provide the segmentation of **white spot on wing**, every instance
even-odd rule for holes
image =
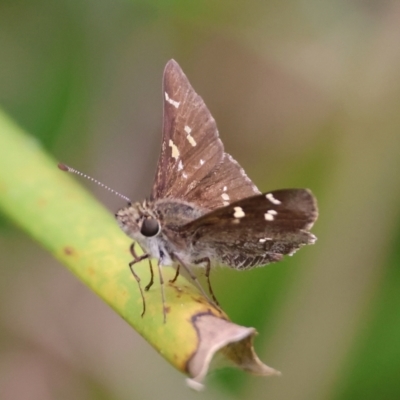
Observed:
[[[230,198],[228,194],[227,193],[223,193],[221,196],[223,200],[227,200],[226,201],[230,200]]]
[[[265,220],[269,221],[273,221],[274,220],[274,216],[267,212],[267,213],[264,214],[264,216]]]
[[[229,199],[230,201],[230,196],[226,193],[222,193],[221,196],[224,201],[223,200],[223,205],[226,206],[230,204]]]
[[[192,146],[195,147],[197,144],[193,137],[194,136],[188,135],[187,134],[187,139]]]
[[[277,205],[281,204],[281,201],[275,198],[272,193],[268,193],[267,195],[266,193],[266,198],[272,203]]]
[[[187,134],[187,139],[192,146],[195,147],[197,144],[193,137],[194,136],[190,136],[192,135],[190,134],[192,130],[189,126],[185,125],[184,129]]]
[[[187,174],[183,172],[182,175],[184,179],[187,179]]]
[[[276,210],[271,210],[273,209],[267,211],[267,212],[272,215],[277,215],[278,214]]]
[[[170,138],[169,143],[170,148],[171,146],[172,152],[172,157],[176,160],[177,160],[180,154],[179,150],[172,140]]]
[[[200,165],[203,165],[204,164],[204,160],[202,159],[200,159]]]
[[[227,186],[224,186],[223,189],[223,191],[227,191]]]
[[[234,207],[234,217],[237,218],[242,218],[246,215],[245,214],[242,208],[240,207]]]
[[[176,101],[169,97],[168,93],[166,91],[165,93],[165,97],[166,101],[172,105],[176,108],[178,108],[180,104],[180,102]]]
[[[178,165],[178,171],[182,170],[183,168],[183,164],[181,160],[180,161]]]

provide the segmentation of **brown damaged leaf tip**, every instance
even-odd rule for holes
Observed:
[[[225,360],[237,367],[256,375],[267,376],[273,375],[278,376],[282,373],[262,363],[255,353],[253,346],[253,339],[257,331],[253,328],[243,327],[210,314],[198,314],[192,318],[192,322],[198,334],[198,345],[196,350],[187,363],[187,371],[191,377],[187,379],[188,386],[196,390],[202,390],[203,386],[202,382],[210,368],[211,361],[217,353],[221,354]]]

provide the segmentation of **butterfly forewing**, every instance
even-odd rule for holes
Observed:
[[[229,154],[225,153],[222,163],[205,177],[202,182],[190,191],[186,196],[186,200],[209,210],[213,210],[227,205],[238,200],[255,195],[260,193],[258,189],[248,177],[240,166]]]
[[[207,176],[223,159],[223,145],[219,137],[215,121],[201,97],[194,91],[187,78],[179,66],[174,60],[170,60],[165,67],[163,81],[164,111],[163,124],[162,147],[153,187],[152,196],[155,199],[166,197],[184,199],[186,194]]]
[[[219,136],[215,121],[202,99],[193,89],[184,73],[175,61],[171,59],[165,68],[163,81],[164,101],[164,113],[162,147],[152,193],[152,199],[171,198],[189,201],[204,209],[211,210],[224,206],[234,201],[259,193],[258,189],[247,176],[238,163],[228,154],[224,152],[224,148]]]

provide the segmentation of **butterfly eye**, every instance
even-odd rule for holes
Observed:
[[[153,218],[148,218],[143,221],[141,229],[141,234],[146,237],[151,237],[157,235],[159,232],[160,228],[159,224],[157,220]]]

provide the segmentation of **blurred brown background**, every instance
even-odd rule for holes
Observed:
[[[400,399],[400,2],[393,0],[359,0],[337,1],[289,0],[151,1],[137,0],[55,1],[0,0],[0,105],[27,131],[39,139],[56,158],[86,172],[138,201],[149,193],[160,148],[162,104],[161,83],[163,67],[170,57],[177,60],[215,117],[227,151],[235,157],[262,191],[288,187],[310,187],[319,199],[320,217],[313,231],[320,240],[279,264],[244,273],[219,269],[214,274],[214,290],[234,322],[258,328],[256,349],[266,363],[283,372],[282,378],[256,378],[234,370],[215,371],[207,380],[207,391],[198,395],[185,387],[183,378],[115,313],[5,217],[0,221],[0,399],[69,399],[252,399],[295,400]],[[121,206],[121,200],[83,181],[112,212]]]

